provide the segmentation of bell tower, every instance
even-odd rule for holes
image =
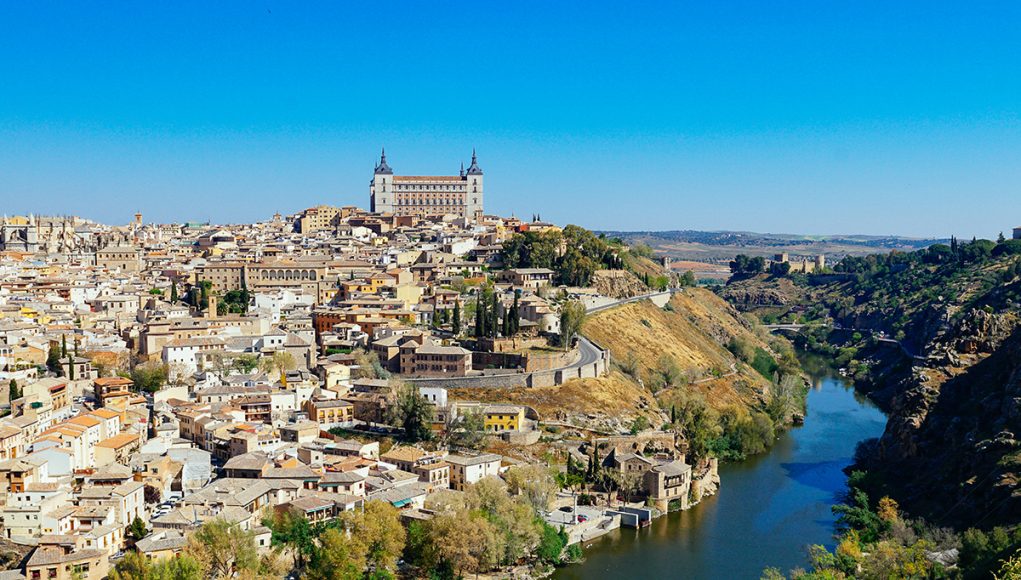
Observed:
[[[393,174],[393,170],[387,163],[385,153],[385,149],[382,148],[380,162],[375,166],[373,179],[370,184],[370,211],[374,213],[392,213],[394,209]]]
[[[465,203],[466,207],[465,216],[468,220],[477,222],[481,221],[483,214],[484,201],[483,178],[483,172],[478,164],[476,152],[473,147],[471,162],[463,177],[466,181]]]

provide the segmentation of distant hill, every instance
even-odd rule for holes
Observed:
[[[884,253],[892,250],[911,251],[922,249],[937,243],[947,243],[947,239],[900,237],[896,236],[842,235],[816,236],[793,234],[780,234],[732,231],[712,231],[675,230],[671,231],[603,231],[597,232],[609,239],[618,238],[629,245],[642,244],[650,246],[656,253],[683,260],[710,261],[730,260],[737,253],[766,256],[784,252],[798,256],[825,255],[836,260],[846,255],[862,255],[879,252]]]

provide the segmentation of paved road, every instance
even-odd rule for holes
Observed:
[[[601,357],[601,350],[587,339],[583,337],[579,337],[578,345],[580,354],[579,360],[572,364],[561,368],[566,369],[571,369],[576,368],[593,363]]]
[[[641,301],[643,300],[672,295],[675,290],[670,290],[662,292],[657,292],[645,294],[629,298],[621,299],[608,303],[592,306],[587,306],[585,311],[589,314],[605,310],[629,303]]]

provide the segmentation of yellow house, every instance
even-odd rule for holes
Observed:
[[[404,302],[405,308],[409,308],[414,305],[419,304],[424,292],[424,287],[416,284],[404,284],[396,286],[395,298]]]
[[[484,408],[484,420],[485,430],[493,432],[514,431],[518,431],[522,429],[524,425],[525,415],[524,408],[519,406],[503,405],[491,405]]]

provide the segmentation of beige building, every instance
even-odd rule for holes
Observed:
[[[388,165],[384,151],[381,155],[380,163],[375,167],[373,180],[370,184],[370,206],[372,212],[394,214],[400,216],[455,215],[471,221],[480,221],[483,215],[483,172],[477,162],[477,158],[473,150],[471,162],[467,170],[463,167],[458,175],[446,176],[406,176],[394,175],[392,168]]]
[[[295,231],[302,234],[309,234],[321,231],[333,231],[340,224],[341,220],[349,216],[352,212],[351,208],[340,208],[332,206],[320,205],[306,209],[296,217],[294,227]]]
[[[492,476],[498,476],[502,461],[500,456],[493,454],[483,454],[471,456],[457,455],[447,455],[445,461],[450,467],[449,481],[451,489],[463,491],[470,485],[476,483],[485,477]]]
[[[96,266],[110,270],[118,270],[126,272],[139,272],[142,268],[141,252],[137,248],[130,246],[109,246],[96,252]]]

